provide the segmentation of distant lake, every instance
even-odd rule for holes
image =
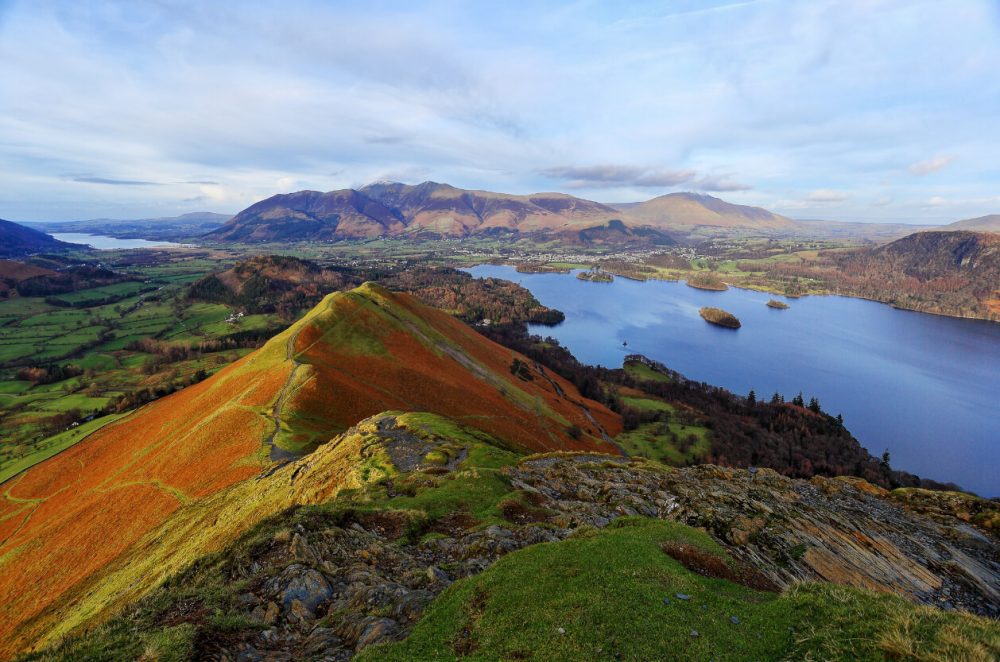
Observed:
[[[184,245],[167,241],[153,241],[142,239],[121,239],[108,236],[77,233],[54,233],[50,235],[58,240],[66,242],[87,245],[98,250],[129,249],[164,247],[178,247]]]
[[[639,282],[618,278],[612,283],[587,283],[570,274],[520,274],[512,267],[484,265],[470,269],[475,277],[501,277],[525,285],[544,305],[564,311],[567,321],[555,327],[532,326],[532,332],[556,338],[583,362],[619,368],[626,353],[642,353],[693,379],[725,387],[735,393],[746,394],[752,387],[760,398],[769,398],[776,390],[789,399],[801,390],[806,400],[815,395],[826,413],[843,414],[847,428],[876,456],[889,449],[893,467],[941,481],[953,481],[984,496],[1000,496],[1000,324],[910,312],[866,300],[834,296],[811,296],[798,299],[777,298],[789,303],[789,310],[772,310],[765,305],[771,295],[737,288],[722,292],[701,291],[678,282]],[[712,326],[701,319],[697,309],[707,305],[726,309],[740,318],[744,327],[735,331]]]

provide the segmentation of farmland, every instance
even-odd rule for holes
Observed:
[[[185,287],[225,261],[228,256],[196,251],[126,252],[112,253],[106,265],[129,278],[123,282],[48,296],[18,296],[0,301],[0,459],[0,481],[86,437],[85,431],[114,419],[121,412],[199,380],[250,351],[246,337],[267,337],[283,326],[274,315],[248,315],[235,322],[226,321],[233,310],[223,305],[188,301]],[[183,348],[181,360],[171,360],[164,354],[173,348]],[[224,342],[234,334],[242,334],[244,342]],[[139,347],[142,341],[157,340],[157,345]]]

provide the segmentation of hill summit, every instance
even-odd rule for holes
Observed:
[[[353,483],[367,460],[353,447],[349,466],[339,462],[316,474],[316,482],[296,481],[292,491],[285,473],[281,484],[260,484],[257,479],[288,460],[323,447],[363,419],[390,409],[441,414],[511,450],[594,450],[618,453],[608,437],[621,431],[620,418],[600,404],[582,398],[572,384],[546,372],[526,358],[488,340],[454,318],[403,295],[367,283],[351,291],[331,294],[299,321],[259,349],[202,382],[154,402],[103,427],[69,449],[7,481],[0,508],[0,658],[42,637],[53,637],[145,591],[198,556],[219,548],[261,519],[295,503],[314,503]]]
[[[959,221],[946,225],[941,229],[948,230],[953,230],[1000,233],[1000,213]]]
[[[733,204],[709,195],[685,192],[680,192],[660,196],[639,204],[623,206],[622,209],[633,223],[647,223],[657,227],[674,227],[715,226],[727,228],[784,229],[794,226],[794,222],[787,218],[758,207]]]

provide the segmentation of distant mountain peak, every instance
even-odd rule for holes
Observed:
[[[768,230],[788,228],[794,224],[792,220],[762,208],[731,203],[709,194],[688,191],[669,193],[638,204],[622,206],[628,217],[635,223],[645,224],[660,228],[706,226]]]
[[[789,227],[792,221],[762,208],[734,204],[700,192],[676,192],[635,205],[615,207],[557,192],[546,192],[521,195],[463,189],[430,180],[415,184],[381,180],[353,189],[327,192],[305,191],[278,195],[252,205],[209,236],[226,241],[257,242],[284,241],[329,241],[386,236],[410,236],[466,237],[476,235],[578,233],[617,221],[630,228],[647,228],[664,236],[662,231],[695,226],[712,226],[769,230]],[[651,241],[648,233],[621,233],[621,241]]]
[[[944,226],[945,230],[963,230],[993,232],[1000,232],[1000,214],[993,214],[984,216],[960,221]]]

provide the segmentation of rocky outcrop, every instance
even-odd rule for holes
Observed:
[[[528,519],[519,511],[506,512],[508,524],[479,527],[475,519],[457,513],[435,523],[419,543],[405,537],[416,515],[405,511],[355,511],[346,519],[334,515],[309,517],[232,559],[224,570],[228,582],[248,585],[238,601],[247,619],[262,626],[202,644],[204,653],[231,660],[347,659],[370,644],[404,638],[437,595],[455,580],[482,572],[503,555],[530,545],[563,540],[582,527],[604,528],[623,515],[661,518],[703,528],[768,582],[783,588],[801,581],[822,581],[897,593],[919,603],[995,616],[1000,608],[1000,548],[995,538],[964,522],[939,514],[936,519],[905,509],[888,492],[857,479],[791,480],[764,468],[753,473],[705,465],[675,471],[646,461],[591,454],[556,454],[529,458],[503,471],[512,486],[535,504]],[[386,448],[392,459],[411,470],[433,470],[438,476],[459,470],[460,461],[427,462],[428,452],[445,449],[450,458],[464,457],[464,450],[442,440],[441,445],[386,428]]]
[[[1000,613],[1000,546],[993,536],[957,518],[933,518],[906,509],[885,491],[857,479],[816,477],[812,481],[792,480],[765,468],[754,473],[706,465],[673,471],[651,470],[643,463],[608,458],[596,463],[594,455],[524,461],[511,473],[512,485],[544,496],[542,506],[558,512],[557,522],[570,528],[583,525],[604,526],[612,518],[628,514],[664,518],[707,529],[737,557],[760,570],[779,586],[787,587],[798,581],[823,581],[898,593],[918,602],[994,616]]]
[[[856,478],[790,479],[768,469],[749,471],[706,465],[676,470],[651,461],[594,453],[553,453],[523,458],[492,448],[480,432],[446,426],[443,420],[384,414],[356,430],[357,448],[342,439],[336,448],[380,476],[321,506],[297,506],[270,520],[218,556],[200,560],[120,618],[130,630],[186,628],[192,633],[194,658],[254,662],[307,659],[346,660],[375,643],[404,639],[440,593],[457,580],[479,574],[505,555],[528,546],[559,541],[608,526],[621,516],[671,520],[707,531],[738,560],[739,575],[764,591],[786,588],[803,581],[820,581],[896,593],[914,602],[995,617],[1000,613],[1000,545],[992,530],[993,502],[912,490],[894,494]],[[434,490],[458,483],[463,491],[492,490],[496,507],[476,514],[462,508],[432,516],[407,499],[418,493],[433,499]],[[324,470],[291,464],[279,482],[294,490],[298,472]],[[488,452],[501,452],[504,459],[477,465]],[[489,488],[478,482],[486,471],[492,476]],[[232,626],[220,627],[217,619],[223,612]],[[684,559],[684,550],[664,551]]]
[[[503,555],[528,545],[563,539],[571,530],[538,526],[512,527],[492,526],[472,532],[457,525],[451,535],[440,535],[416,544],[399,544],[408,522],[406,513],[363,513],[350,523],[335,524],[335,520],[313,519],[308,527],[299,524],[294,530],[279,530],[269,542],[234,560],[225,571],[228,581],[247,583],[248,589],[237,598],[246,620],[262,624],[260,629],[244,630],[237,635],[203,642],[202,654],[218,659],[272,661],[302,659],[344,660],[371,644],[403,638],[436,596],[454,580],[480,572]]]

